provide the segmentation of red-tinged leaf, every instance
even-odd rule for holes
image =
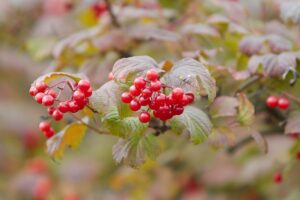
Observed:
[[[184,34],[196,34],[200,35],[213,37],[215,38],[219,38],[220,36],[219,32],[213,27],[208,25],[202,24],[186,24],[188,25],[184,25],[181,31]]]
[[[208,144],[215,148],[223,148],[227,147],[232,146],[235,144],[236,144],[236,136],[232,129],[227,127],[222,127],[218,128],[214,128],[212,131],[212,133],[209,137],[207,141]]]
[[[225,96],[221,96],[217,98],[216,98],[212,105],[210,107],[210,116],[211,114],[212,118],[225,117],[231,117],[236,116],[237,112],[237,109],[239,105],[239,103],[237,99],[233,97]]]
[[[268,151],[268,144],[264,137],[258,132],[254,130],[250,130],[250,134],[251,136],[255,141],[262,152],[266,154]]]
[[[283,37],[278,35],[273,34],[265,37],[267,42],[269,43],[270,50],[274,53],[280,53],[286,51],[291,50],[292,46],[291,42],[287,39]]]
[[[287,23],[289,23],[300,24],[300,2],[298,1],[282,1],[280,5],[280,15],[283,20]]]
[[[240,41],[239,46],[240,51],[245,54],[249,56],[259,53],[263,46],[264,40],[264,38],[256,36],[246,36]]]

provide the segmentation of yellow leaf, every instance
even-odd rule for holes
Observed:
[[[165,70],[167,72],[171,70],[174,64],[172,61],[168,60],[165,61],[160,64],[161,65],[161,69]]]
[[[94,26],[97,25],[98,21],[97,17],[94,14],[91,9],[87,9],[85,10],[80,14],[79,19],[83,25],[87,26],[88,27]]]
[[[55,159],[59,159],[62,157],[66,147],[69,147],[73,149],[76,149],[79,145],[85,134],[86,128],[86,126],[79,122],[77,122],[69,125],[64,128],[64,129],[54,136],[47,141],[47,150],[48,154],[52,156]]]
[[[51,72],[53,73],[49,73],[40,77],[35,81],[33,82],[39,82],[41,81],[45,83],[46,84],[50,83],[50,82],[55,80],[59,78],[67,77],[72,79],[77,82],[78,82],[82,79],[88,79],[84,76],[86,75],[80,74],[73,74],[61,72]]]
[[[254,116],[255,110],[253,104],[249,101],[247,97],[244,93],[240,93],[238,98],[239,98],[238,116],[238,121],[243,125],[248,125],[252,124],[254,120]]]

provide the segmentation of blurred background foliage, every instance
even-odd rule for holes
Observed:
[[[112,0],[111,5],[122,25],[120,29],[112,28],[120,25],[112,23],[109,13],[94,5],[106,2],[89,0],[1,0],[0,7],[0,139],[0,199],[62,199],[66,200],[83,199],[127,200],[132,199],[171,199],[250,200],[279,199],[296,200],[300,199],[299,185],[300,183],[299,164],[294,158],[294,153],[300,149],[299,141],[283,135],[282,132],[265,137],[270,147],[268,154],[262,154],[255,143],[251,142],[231,153],[225,150],[219,151],[206,144],[193,145],[175,135],[165,134],[160,136],[160,142],[163,152],[155,161],[148,161],[138,169],[116,164],[112,161],[111,148],[118,138],[88,134],[77,151],[68,151],[61,161],[53,161],[45,152],[45,140],[38,130],[39,118],[46,113],[28,96],[29,85],[35,78],[50,71],[83,72],[89,77],[95,89],[107,81],[113,64],[118,58],[133,55],[149,55],[159,61],[176,60],[186,55],[203,56],[212,63],[238,71],[246,69],[249,57],[244,54],[252,54],[253,50],[247,44],[244,50],[239,43],[243,36],[248,35],[280,34],[294,43],[283,46],[290,50],[296,50],[299,45],[299,27],[284,23],[280,18],[279,0],[175,0]],[[233,80],[226,70],[215,71],[214,76],[223,93],[228,93],[238,86],[244,74],[236,73],[237,79]],[[275,184],[273,180],[274,173],[283,170],[284,181],[280,184]],[[178,43],[177,32],[196,35]],[[264,112],[256,116],[257,121],[264,121],[267,116]],[[298,19],[284,15],[283,20],[296,23]],[[238,140],[245,135],[236,131],[237,136],[232,140]],[[266,85],[274,89],[274,83],[267,79]],[[259,127],[272,127],[274,122],[270,122]],[[255,101],[261,101],[266,94],[261,94]],[[268,47],[263,47],[260,52],[269,52]],[[229,137],[225,137],[225,143],[232,142]],[[198,22],[200,26],[187,26]],[[279,84],[285,89],[284,83]],[[296,91],[297,87],[289,90]],[[279,90],[277,86],[274,91]]]

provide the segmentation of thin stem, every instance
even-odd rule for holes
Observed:
[[[287,92],[283,92],[282,94],[288,98],[294,101],[298,104],[300,105],[300,99],[297,97]]]
[[[99,134],[105,134],[105,132],[102,132],[95,127],[90,125],[86,123],[80,118],[76,116],[76,115],[71,113],[72,116],[79,121],[84,125],[95,132]]]
[[[99,112],[88,105],[85,106],[90,109],[93,113],[99,113]]]
[[[256,75],[252,77],[246,81],[239,87],[235,93],[238,93],[243,91],[249,87],[253,84],[255,83],[263,77],[260,75]]]
[[[112,21],[113,25],[118,28],[120,27],[120,24],[117,19],[114,13],[113,13],[111,5],[109,0],[105,0],[105,2],[107,6],[108,11]]]

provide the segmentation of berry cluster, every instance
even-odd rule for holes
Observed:
[[[158,118],[163,121],[165,121],[172,118],[173,116],[182,114],[184,110],[184,106],[188,105],[194,101],[194,95],[191,93],[186,93],[180,88],[173,88],[170,94],[166,95],[165,92],[166,88],[171,88],[162,84],[159,80],[159,76],[155,70],[149,70],[146,75],[146,79],[142,77],[139,77],[134,80],[134,84],[129,88],[129,92],[125,92],[121,94],[121,99],[123,103],[127,103],[132,111],[138,111],[144,106],[149,108],[147,109],[143,109],[143,111],[139,113],[139,118],[140,122],[145,123],[150,122],[150,115],[149,110],[152,109],[154,117]]]
[[[289,108],[289,100],[285,98],[279,97],[281,98],[279,98],[275,96],[269,96],[266,101],[266,105],[271,108],[275,108],[278,107],[283,110],[285,110]]]
[[[107,10],[107,5],[105,3],[101,2],[99,3],[93,4],[91,7],[92,12],[96,18],[98,18],[102,16]]]
[[[69,81],[63,81],[51,87],[47,86],[44,82],[38,82],[31,86],[30,91],[29,89],[29,94],[35,98],[36,102],[44,106],[48,107],[48,113],[55,121],[59,121],[63,119],[64,113],[70,112],[75,113],[84,108],[88,103],[88,99],[92,94],[92,90],[89,81],[85,80],[81,80],[77,83],[72,83]],[[49,138],[53,136],[55,132],[51,127],[50,122],[44,121],[40,123],[39,127],[46,137]],[[59,97],[65,86],[69,86],[72,92],[72,95],[70,99],[61,101]],[[60,90],[60,92],[55,91],[54,87]],[[63,87],[59,86],[63,83]]]

